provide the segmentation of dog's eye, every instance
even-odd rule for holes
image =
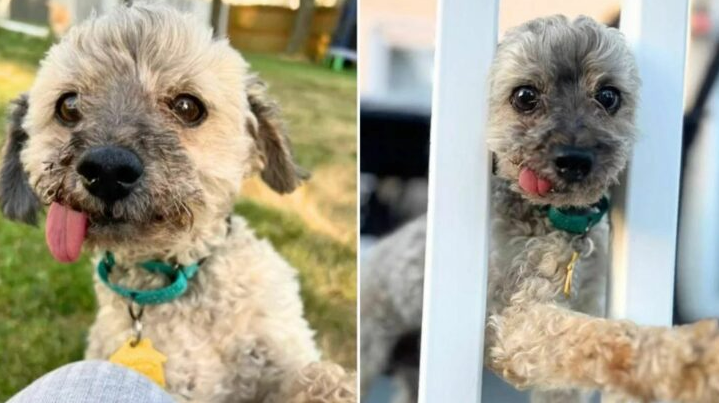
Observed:
[[[539,94],[537,89],[533,87],[529,86],[523,86],[515,89],[512,95],[511,100],[512,105],[517,111],[522,112],[529,112],[535,109],[539,102]]]
[[[79,108],[79,103],[77,93],[65,93],[57,101],[55,109],[55,116],[61,123],[67,126],[73,126],[79,122],[82,118]]]
[[[621,97],[619,92],[616,88],[607,86],[600,88],[595,95],[595,99],[607,112],[612,113],[616,112],[620,105],[621,101]]]
[[[202,102],[195,96],[187,94],[181,94],[170,102],[170,107],[173,113],[185,124],[189,126],[195,126],[201,123],[207,115],[206,110]]]

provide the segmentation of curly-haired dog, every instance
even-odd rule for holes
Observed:
[[[518,388],[533,388],[532,402],[585,402],[586,391],[597,389],[623,399],[710,402],[719,401],[719,329],[713,320],[675,328],[649,327],[604,318],[608,260],[609,225],[603,214],[609,206],[604,194],[626,164],[636,135],[635,116],[640,80],[632,54],[620,32],[583,17],[571,21],[561,16],[533,20],[509,32],[497,49],[490,77],[488,144],[495,157],[496,171],[493,177],[492,239],[488,293],[488,319],[486,331],[486,365]],[[361,297],[362,387],[390,361],[392,348],[404,332],[418,329],[420,319],[423,255],[424,224],[421,220],[404,227],[382,242],[363,268]]]
[[[230,214],[242,179],[258,172],[269,186],[282,194],[298,187],[304,176],[294,163],[274,104],[266,98],[264,85],[225,40],[213,40],[210,30],[189,16],[165,7],[141,4],[118,9],[75,27],[49,51],[28,94],[17,99],[12,113],[0,184],[3,214],[14,219],[33,223],[41,204],[49,204],[46,238],[54,258],[66,262],[77,260],[83,246],[97,252],[98,274],[95,286],[100,308],[90,332],[86,358],[107,359],[128,340],[149,339],[164,357],[164,376],[168,391],[181,401],[214,402],[354,402],[354,377],[332,363],[323,363],[304,315],[295,271],[266,242],[257,239],[242,218]]]

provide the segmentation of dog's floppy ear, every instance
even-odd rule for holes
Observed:
[[[261,177],[265,183],[278,193],[282,194],[291,192],[300,185],[301,181],[309,177],[308,173],[295,164],[293,159],[289,140],[286,135],[284,125],[279,116],[279,109],[276,103],[268,98],[266,94],[266,85],[257,76],[251,76],[247,82],[246,91],[252,116],[256,120],[248,122],[247,127],[255,142],[261,166]]]
[[[28,178],[23,168],[20,158],[20,153],[29,137],[21,126],[28,109],[28,99],[27,94],[23,94],[11,103],[11,109],[6,133],[7,137],[3,152],[2,165],[0,172],[0,205],[5,216],[11,219],[21,221],[30,224],[37,224],[36,216],[40,208],[40,201],[29,185]]]

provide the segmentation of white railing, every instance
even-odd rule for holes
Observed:
[[[487,75],[496,44],[498,0],[439,0],[430,156],[430,183],[422,345],[419,390],[421,403],[481,402],[484,323],[488,252],[488,214],[490,162],[483,135],[487,114]],[[623,3],[622,28],[635,51],[643,83],[638,118],[640,135],[624,187],[613,196],[613,262],[609,311],[613,317],[632,319],[642,324],[667,325],[671,323],[675,264],[685,57],[687,44],[688,0],[628,0]]]
[[[482,133],[487,119],[487,76],[496,44],[497,30],[498,0],[439,0],[430,151],[428,226],[420,378],[420,403],[477,402],[481,400],[481,385],[488,250],[488,231],[490,159]]]
[[[610,316],[618,318],[626,318],[648,325],[670,325],[672,319],[680,171],[681,163],[682,125],[684,105],[684,74],[688,33],[688,0],[633,0],[624,2],[621,28],[634,50],[643,83],[640,95],[640,106],[637,117],[640,133],[626,177],[624,192],[614,197],[612,219],[614,233],[612,279],[610,289]]]
[[[719,250],[716,245],[719,238],[719,160],[716,155],[719,148],[719,116],[715,113],[707,113],[702,124],[702,129],[696,135],[695,141],[688,154],[690,160],[686,162],[686,172],[684,176],[683,197],[681,209],[681,219],[677,281],[677,305],[682,319],[693,321],[709,317],[719,317]],[[719,111],[719,90],[715,86],[709,99],[708,110]]]

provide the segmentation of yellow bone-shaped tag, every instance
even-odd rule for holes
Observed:
[[[577,262],[580,255],[579,252],[574,251],[570,261],[566,268],[566,275],[563,292],[564,292],[565,298],[569,298],[571,295],[571,288],[574,268]]]
[[[132,345],[134,338],[130,338],[109,358],[110,362],[130,368],[146,376],[159,385],[165,388],[165,381],[163,363],[167,361],[167,357],[153,348],[152,343],[149,339],[145,338],[141,339],[136,345]]]

